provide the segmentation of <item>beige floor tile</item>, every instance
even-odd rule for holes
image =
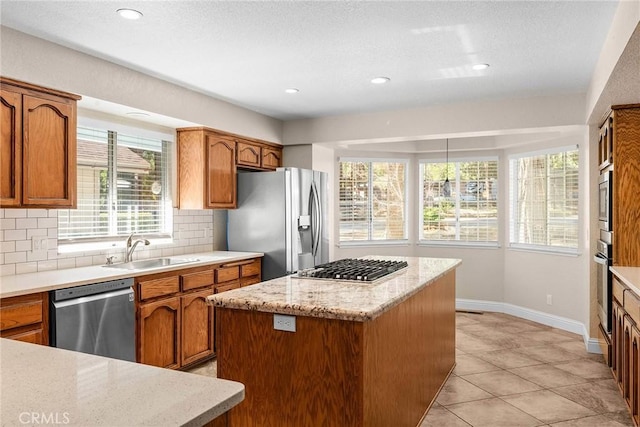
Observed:
[[[587,380],[584,378],[562,370],[547,364],[511,369],[509,371],[525,379],[541,386],[544,388],[551,388],[572,385],[586,382]]]
[[[547,390],[543,390],[511,396],[503,397],[503,400],[532,416],[546,423],[550,423],[574,419],[594,415],[596,414],[587,408],[566,398],[563,398],[552,392]]]
[[[482,353],[477,353],[476,356],[492,364],[501,368],[506,369],[543,364],[543,362],[529,357],[514,350],[500,350],[498,351]]]
[[[544,345],[540,345],[519,349],[517,351],[527,356],[545,363],[554,363],[580,359],[580,356],[574,353],[569,352],[552,344],[548,344]]]
[[[624,426],[629,427],[634,427],[634,424],[629,414],[629,410],[623,410],[625,411],[620,411],[602,414],[606,417],[615,421]]]
[[[488,343],[485,340],[477,338],[467,334],[462,331],[456,331],[456,347],[467,353],[484,352],[495,351],[501,348],[496,346]]]
[[[516,375],[506,371],[502,370],[468,375],[460,377],[496,396],[502,396],[527,392],[541,389],[541,387]]]
[[[590,355],[587,351],[584,343],[581,338],[580,340],[574,340],[554,344],[558,347],[570,352],[586,357]]]
[[[447,409],[468,423],[475,427],[520,427],[539,426],[545,424],[531,416],[498,398],[462,403],[449,406]]]
[[[474,385],[459,377],[450,377],[437,397],[436,402],[441,405],[446,406],[452,404],[490,398],[492,395]]]
[[[555,367],[566,371],[586,379],[608,379],[612,377],[611,371],[604,363],[604,361],[598,362],[587,359],[582,359],[574,361],[558,363],[553,365]]]
[[[486,372],[491,371],[502,369],[488,362],[477,357],[472,356],[467,354],[456,356],[456,365],[453,372],[458,376],[463,375]]]
[[[432,407],[420,426],[421,427],[469,427],[470,425],[464,421],[454,414],[443,407]]]
[[[541,330],[539,331],[523,332],[518,335],[524,338],[529,339],[533,342],[544,343],[557,343],[570,341],[571,342],[575,342],[575,336],[569,336],[557,333],[552,330]]]
[[[627,424],[621,424],[617,422],[602,415],[597,415],[578,419],[560,422],[551,424],[552,427],[623,427]]]
[[[199,365],[187,371],[187,372],[217,378],[217,364],[216,360],[212,360]]]
[[[591,409],[597,413],[602,413],[626,411],[626,404],[613,380],[606,379],[569,386],[564,387],[554,388],[553,391],[558,394]]]

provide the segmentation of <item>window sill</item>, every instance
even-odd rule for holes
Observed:
[[[512,244],[506,249],[510,250],[524,252],[530,252],[542,254],[555,255],[565,256],[572,257],[577,257],[582,255],[577,249],[563,248],[558,248],[542,246],[526,245],[520,245]]]
[[[118,237],[119,238],[91,239],[83,241],[79,240],[71,241],[58,241],[58,254],[67,254],[100,251],[105,251],[115,249],[125,249],[126,236]],[[173,241],[171,235],[140,235],[133,236],[139,238],[145,238],[149,240],[151,245],[171,244]]]
[[[490,250],[500,249],[501,247],[497,242],[493,242],[487,243],[477,242],[437,241],[420,241],[416,246],[423,247],[440,247],[455,248],[478,249],[492,249]]]
[[[385,241],[369,241],[347,242],[339,242],[336,246],[341,248],[358,247],[376,247],[383,246],[392,247],[390,246],[405,247],[410,246],[410,243],[406,240],[387,240]]]

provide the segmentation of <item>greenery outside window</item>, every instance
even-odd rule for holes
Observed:
[[[576,147],[557,149],[534,154],[528,153],[510,157],[510,246],[515,247],[577,253],[578,241],[579,153]]]
[[[469,161],[439,162],[421,161],[420,166],[421,192],[420,215],[421,219],[419,233],[420,243],[430,244],[439,243],[472,244],[496,246],[498,242],[498,159],[492,159]],[[450,195],[445,196],[443,189],[444,183],[448,177],[451,188]]]
[[[77,173],[77,209],[69,210],[60,210],[58,214],[58,239],[61,244],[80,243],[84,241],[101,241],[120,240],[132,232],[150,237],[169,237],[172,230],[172,207],[169,183],[170,159],[169,142],[165,141],[121,134],[114,131],[79,127],[77,132],[78,136]]]
[[[340,173],[339,180],[339,209],[340,215],[339,226],[340,244],[384,243],[407,242],[407,205],[406,190],[408,167],[408,160],[356,159],[340,159],[339,166]]]

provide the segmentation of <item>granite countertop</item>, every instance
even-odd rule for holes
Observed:
[[[390,308],[405,300],[461,264],[461,260],[454,259],[405,257],[371,256],[366,258],[374,259],[403,260],[408,262],[408,267],[372,283],[360,282],[348,282],[326,279],[299,278],[292,275],[213,295],[208,297],[210,303],[219,307],[334,319],[357,321],[367,321],[375,318]]]
[[[640,296],[640,267],[630,267],[614,266],[609,268],[619,279],[635,293]]]
[[[82,353],[0,338],[1,371],[0,399],[3,426],[16,426],[46,424],[62,424],[72,426],[130,426],[151,425],[174,426],[202,426],[233,407],[244,399],[244,387],[241,383]]]
[[[4,298],[77,286],[105,281],[138,276],[215,264],[225,263],[264,256],[264,253],[250,252],[214,251],[213,252],[177,255],[168,258],[181,258],[198,259],[199,261],[147,269],[129,270],[117,268],[110,268],[99,265],[67,269],[7,276],[0,277],[0,298]]]

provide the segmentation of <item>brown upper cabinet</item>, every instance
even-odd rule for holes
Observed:
[[[239,168],[258,170],[274,170],[278,167],[282,166],[282,148],[274,145],[263,142],[236,138],[236,142],[237,158],[236,163]]]
[[[280,146],[263,141],[252,139],[213,129],[199,127],[177,129],[178,152],[178,207],[182,209],[206,209],[210,208],[231,209],[236,208],[237,198],[237,187],[236,174],[237,168],[253,170],[274,170],[282,165],[282,150]]]
[[[610,162],[605,168],[610,168],[613,182],[612,200],[613,240],[613,264],[623,266],[640,266],[640,210],[640,167],[640,104],[612,106],[609,114],[604,120],[600,130],[600,141],[604,140],[601,135],[606,135],[605,149],[600,145],[600,165]]]
[[[236,149],[235,142],[232,138],[204,128],[185,128],[177,130],[178,176],[178,191],[179,209],[199,209],[216,208],[227,209],[236,207],[236,170],[235,157]]]
[[[76,95],[42,87],[6,78],[0,76],[0,167],[2,171],[0,186],[0,207],[49,208],[76,208],[76,146],[77,100],[82,98]]]

